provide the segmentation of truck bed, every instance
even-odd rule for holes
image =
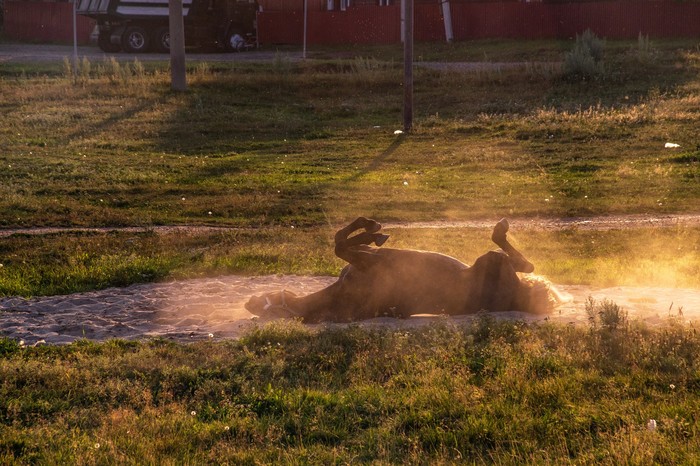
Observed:
[[[78,0],[76,7],[76,13],[97,19],[101,17],[111,16],[137,18],[162,17],[167,17],[169,13],[169,4],[168,0]],[[183,0],[183,15],[187,15],[193,0]]]

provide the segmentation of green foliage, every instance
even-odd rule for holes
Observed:
[[[585,304],[585,311],[588,316],[591,327],[595,329],[600,327],[608,331],[615,331],[623,328],[628,325],[628,315],[626,311],[614,302],[606,299],[600,302],[596,302],[592,297],[589,297]]]
[[[600,76],[604,73],[604,69],[602,61],[605,47],[605,42],[597,37],[589,28],[580,35],[576,34],[576,41],[572,50],[565,55],[564,68],[564,76],[570,79],[591,79]]]
[[[672,322],[656,330],[636,325],[590,328],[502,321],[481,317],[463,326],[448,321],[411,329],[351,326],[314,330],[291,321],[259,327],[239,341],[179,345],[160,340],[142,343],[115,341],[98,344],[79,341],[69,346],[25,348],[0,357],[0,456],[5,462],[88,463],[214,462],[218,463],[365,462],[414,464],[502,462],[507,463],[566,463],[589,464],[629,462],[693,463],[698,461],[697,378],[700,339],[691,327]],[[625,334],[627,349],[622,359],[600,341],[614,333]],[[646,429],[650,418],[657,422],[657,431]],[[596,304],[612,313],[612,303]]]
[[[0,337],[0,357],[9,356],[19,351],[21,347],[18,342],[12,339],[4,337]]]
[[[636,51],[636,57],[639,62],[643,65],[647,65],[653,63],[656,58],[657,52],[654,48],[651,43],[648,35],[643,35],[640,30],[638,37]]]

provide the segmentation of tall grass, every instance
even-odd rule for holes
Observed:
[[[575,44],[572,50],[566,54],[564,64],[564,74],[570,79],[591,79],[599,76],[604,73],[603,58],[605,46],[605,42],[599,38],[588,28],[581,35],[577,34]]]

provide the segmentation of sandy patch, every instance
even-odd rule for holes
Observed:
[[[76,294],[28,299],[14,298],[0,298],[0,335],[23,341],[28,345],[43,341],[50,344],[64,344],[83,338],[99,341],[115,338],[128,339],[145,339],[159,337],[181,341],[236,338],[260,322],[244,309],[244,304],[250,296],[284,288],[302,295],[318,290],[335,281],[335,277],[268,276],[258,277],[225,276],[214,278],[185,280],[154,284],[143,284]],[[584,286],[559,286],[560,290],[572,299],[548,316],[537,316],[516,312],[493,314],[497,317],[531,321],[546,320],[568,323],[584,323],[588,320],[584,310],[586,298],[592,295],[596,300],[609,299],[624,307],[632,318],[641,320],[651,325],[660,325],[671,315],[678,316],[680,312],[684,321],[700,321],[700,290],[686,289],[623,287],[596,289]],[[361,325],[390,325],[400,328],[426,324],[446,317],[423,315],[404,320],[382,318],[366,321]],[[455,322],[466,322],[474,316],[462,316],[449,319]]]

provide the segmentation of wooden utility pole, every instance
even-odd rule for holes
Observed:
[[[402,0],[402,5],[404,13],[404,92],[404,132],[408,132],[412,130],[413,114],[413,27],[414,23],[413,4],[413,0]]]
[[[184,21],[182,0],[169,0],[169,40],[171,72],[171,86],[174,91],[187,91],[185,52]]]

